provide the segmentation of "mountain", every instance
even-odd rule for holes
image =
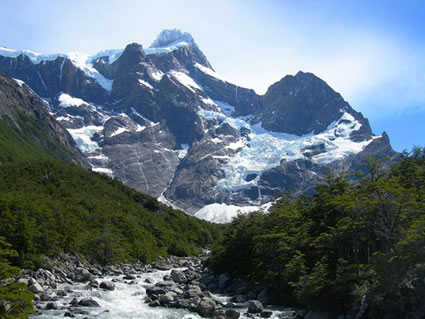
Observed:
[[[387,135],[374,136],[368,121],[322,80],[310,73],[299,72],[294,76],[288,75],[269,87],[265,95],[258,95],[254,90],[240,87],[217,74],[190,34],[175,30],[164,30],[148,49],[134,42],[123,49],[102,51],[92,56],[77,53],[44,55],[29,51],[0,48],[0,72],[24,82],[50,105],[52,114],[70,133],[94,170],[117,178],[128,185],[198,217],[223,222],[229,221],[239,210],[251,211],[271,202],[280,192],[292,191],[296,194],[313,192],[315,185],[332,172],[361,168],[361,161],[366,157],[387,157],[394,161],[398,155],[392,149]]]
[[[13,161],[40,159],[57,159],[77,164],[84,167],[88,165],[84,157],[77,147],[71,136],[49,113],[49,105],[45,102],[26,85],[21,80],[14,80],[0,75],[0,163],[5,163]]]

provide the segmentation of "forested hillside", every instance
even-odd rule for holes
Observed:
[[[349,184],[343,177],[329,177],[326,184],[318,185],[316,196],[294,198],[289,196],[281,200],[268,215],[257,213],[240,217],[234,221],[224,237],[212,252],[211,264],[218,271],[247,277],[253,282],[265,283],[274,290],[278,301],[282,303],[292,302],[318,310],[338,314],[360,311],[361,303],[369,305],[366,316],[370,318],[403,318],[410,313],[419,313],[423,310],[425,260],[425,148],[415,148],[410,155],[405,153],[403,161],[388,172],[380,170],[379,162],[368,161],[369,174],[356,185]],[[394,317],[384,317],[390,314]]]
[[[214,240],[216,226],[189,216],[183,213],[159,204],[154,198],[137,192],[117,181],[105,176],[87,171],[74,165],[58,162],[42,161],[0,165],[0,220],[1,228],[0,233],[20,255],[13,261],[18,265],[26,267],[37,267],[40,255],[53,255],[62,251],[80,253],[88,257],[92,257],[102,264],[109,263],[140,260],[148,262],[155,260],[160,255],[164,256],[168,254],[181,255],[195,254]]]

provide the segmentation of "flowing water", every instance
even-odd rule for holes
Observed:
[[[84,284],[59,284],[57,288],[59,290],[71,291],[64,297],[60,297],[56,303],[59,310],[44,310],[38,315],[30,317],[36,319],[48,319],[52,318],[63,317],[72,299],[90,298],[98,302],[100,306],[96,308],[84,307],[77,307],[83,310],[88,311],[90,315],[84,314],[74,314],[75,318],[126,319],[195,319],[202,318],[197,314],[181,309],[158,307],[153,308],[144,303],[144,299],[146,296],[146,288],[162,280],[165,275],[169,275],[171,271],[157,271],[150,273],[138,273],[136,279],[133,284],[127,283],[122,280],[122,276],[107,276],[97,280],[99,283],[105,280],[115,281],[115,290],[111,291],[100,289],[91,288]],[[285,313],[290,317],[291,309],[273,309],[273,316],[270,318],[282,318]],[[242,315],[248,310],[246,304],[239,304],[237,310],[242,313],[240,318],[248,318]],[[228,296],[214,296],[222,302],[226,302],[231,298]],[[44,308],[48,302],[40,302],[39,304]],[[149,284],[145,283],[145,279],[150,279],[152,283]]]

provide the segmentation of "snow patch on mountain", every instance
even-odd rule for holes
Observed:
[[[179,158],[179,159],[183,159],[187,154],[190,147],[188,144],[183,144],[181,145],[182,149],[181,150],[177,150],[177,154]]]
[[[229,81],[222,76],[218,74],[213,70],[198,63],[195,63],[194,66],[204,73],[214,78],[214,80],[219,81],[230,83],[230,81]]]
[[[88,61],[89,61],[89,63],[93,64],[97,59],[106,57],[107,59],[106,63],[110,64],[114,63],[117,59],[118,60],[124,51],[124,49],[110,49],[108,50],[103,50],[90,57]]]
[[[128,128],[124,127],[119,127],[119,128],[112,133],[111,133],[110,137],[112,137],[120,134],[125,132],[129,132],[130,130]]]
[[[60,102],[59,105],[61,107],[67,108],[68,107],[76,107],[80,106],[84,104],[90,104],[85,101],[79,98],[76,98],[64,93],[63,93],[59,96],[58,101]]]
[[[92,171],[100,173],[107,175],[111,177],[113,176],[113,171],[111,169],[107,168],[98,167],[94,167],[90,169],[92,170]]]
[[[92,140],[95,133],[99,133],[103,131],[104,127],[102,126],[89,125],[81,128],[75,129],[68,129],[68,131],[71,135],[76,143],[78,147],[82,152],[87,154],[95,151],[100,148],[97,142]]]
[[[154,54],[161,54],[170,52],[177,49],[181,47],[189,46],[193,41],[193,37],[189,33],[181,31],[177,29],[170,30],[163,30],[154,41],[149,48],[145,49],[145,55]]]
[[[74,65],[85,73],[89,77],[95,79],[98,84],[102,86],[105,90],[110,91],[112,88],[113,80],[107,79],[94,68],[92,64],[93,58],[87,54],[75,52],[66,54],[49,54],[47,55],[38,53],[28,50],[15,50],[3,47],[0,47],[0,55],[12,58],[16,58],[22,55],[28,57],[33,64],[39,64],[43,62],[49,61],[53,61],[59,58],[69,59]],[[99,54],[97,54],[93,57],[95,57]]]
[[[185,73],[178,71],[170,71],[169,74],[179,82],[182,84],[194,93],[195,93],[195,90],[199,90],[202,91],[202,90],[199,86],[190,76]]]
[[[143,80],[139,79],[138,80],[139,84],[144,87],[146,87],[152,90],[153,88],[153,86],[147,82]]]
[[[13,79],[20,87],[24,87],[22,86],[26,83],[24,81],[14,78]]]
[[[220,190],[237,190],[256,186],[258,179],[246,182],[246,175],[251,174],[261,175],[263,171],[279,166],[282,159],[289,161],[306,158],[303,151],[308,147],[317,146],[323,144],[326,151],[311,158],[316,164],[324,165],[343,158],[349,155],[356,154],[363,150],[373,139],[360,142],[355,142],[350,139],[350,134],[360,129],[361,123],[350,114],[341,109],[341,119],[330,124],[325,132],[316,135],[312,133],[301,136],[292,134],[272,132],[264,129],[260,123],[252,124],[245,118],[231,118],[232,106],[227,106],[215,101],[223,109],[222,113],[199,108],[198,114],[205,119],[217,121],[220,125],[226,123],[237,129],[245,128],[250,130],[249,139],[241,138],[237,141],[224,147],[234,151],[224,158],[226,162],[221,167],[225,173],[225,178],[218,181],[216,188]]]
[[[158,70],[154,71],[151,71],[149,74],[152,79],[156,81],[160,81],[162,78],[164,74],[164,73]]]

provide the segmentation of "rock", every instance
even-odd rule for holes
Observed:
[[[267,304],[269,305],[274,303],[274,297],[271,290],[269,288],[265,288],[258,294],[257,299],[258,300],[263,304]]]
[[[64,317],[76,318],[75,317],[72,313],[71,313],[67,311],[64,313]]]
[[[269,310],[264,310],[260,313],[260,317],[263,318],[270,318],[273,314],[273,312]]]
[[[248,312],[251,313],[261,313],[264,309],[264,308],[261,302],[257,300],[250,300],[248,303]]]
[[[46,305],[45,310],[57,310],[58,308],[57,304],[54,302],[50,302]]]
[[[213,318],[217,319],[220,318],[225,318],[226,314],[225,316],[225,310],[223,309],[216,309],[213,314]]]
[[[41,293],[45,292],[44,291],[43,287],[37,282],[36,282],[31,285],[30,285],[28,289],[32,292],[36,294]]]
[[[192,298],[199,295],[202,291],[200,287],[198,286],[191,286],[185,291],[184,296],[185,294],[185,298]]]
[[[237,311],[233,309],[227,309],[225,312],[226,319],[227,318],[234,319],[238,319],[240,317],[240,313]]]
[[[72,307],[67,310],[71,311],[73,314],[88,315],[89,313],[89,312],[85,310],[83,310],[79,308],[75,307]]]
[[[159,296],[159,300],[162,305],[167,305],[174,301],[177,294],[172,292],[168,292],[163,295]]]
[[[220,274],[219,279],[219,287],[220,289],[224,289],[227,285],[230,279],[230,278],[228,274]]]
[[[115,284],[113,282],[109,281],[104,281],[100,284],[100,288],[111,291],[115,289]]]
[[[74,279],[75,280],[79,282],[93,281],[95,279],[94,275],[90,273],[87,269],[83,268],[77,268],[77,272]]]
[[[133,275],[128,274],[124,276],[123,279],[126,280],[134,280],[137,278]]]
[[[173,280],[178,283],[182,284],[186,282],[187,280],[185,274],[182,272],[174,270],[171,271],[171,276],[172,280]]]
[[[158,262],[160,263],[157,263],[153,265],[154,267],[155,268],[159,270],[169,270],[173,267],[172,266],[163,262]]]
[[[0,300],[0,313],[2,313],[6,314],[12,310],[12,306],[11,306],[10,302],[9,302],[6,300]]]
[[[146,278],[144,281],[144,282],[149,284],[153,284],[155,282],[150,278]]]
[[[212,299],[208,297],[203,297],[197,306],[196,311],[198,314],[204,317],[211,317],[213,314],[215,310],[216,306],[216,304],[213,299]]]
[[[153,294],[154,295],[158,296],[166,293],[166,290],[164,288],[156,286],[154,286],[146,289],[146,293],[150,298]]]
[[[157,307],[161,305],[159,300],[154,300],[148,304],[150,308],[151,307]]]
[[[85,298],[81,300],[78,303],[79,306],[88,307],[100,307],[99,303],[94,300],[90,298]]]
[[[74,306],[78,305],[78,301],[75,297],[71,300],[70,304]]]
[[[183,295],[184,293],[184,291],[183,290],[179,288],[175,288],[174,290],[173,288],[173,292],[174,292],[178,295]]]

